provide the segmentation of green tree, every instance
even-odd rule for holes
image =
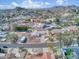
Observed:
[[[55,20],[54,18],[54,22],[58,25],[60,24],[60,20],[57,16]]]
[[[76,18],[75,20],[75,24],[76,22],[79,26],[79,18]]]
[[[7,37],[6,35],[7,41],[8,41],[12,43],[16,43],[17,39],[18,41],[18,35],[14,32],[10,32],[12,33],[8,33]]]

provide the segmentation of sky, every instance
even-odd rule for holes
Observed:
[[[46,8],[56,6],[69,5],[75,5],[79,6],[79,0],[0,0],[0,9],[11,9],[17,7],[30,8]]]

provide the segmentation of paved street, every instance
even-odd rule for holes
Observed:
[[[9,48],[16,48],[20,47],[31,48],[41,48],[48,47],[48,43],[44,43],[32,44],[12,44],[4,43],[0,43],[0,47],[7,46]],[[52,45],[53,47],[53,43],[51,43]]]

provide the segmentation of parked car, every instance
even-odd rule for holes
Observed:
[[[27,41],[27,37],[24,36],[20,38],[19,41],[21,43],[26,43]]]

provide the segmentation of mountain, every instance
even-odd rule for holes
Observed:
[[[28,17],[26,16],[35,17],[39,17],[39,16],[43,18],[44,17],[48,17],[46,18],[53,17],[65,17],[65,16],[62,16],[66,14],[66,16],[67,17],[71,16],[69,17],[73,16],[72,17],[75,15],[78,15],[79,13],[79,7],[77,6],[71,5],[73,6],[56,6],[51,8],[39,9],[27,9],[19,7],[17,7],[13,9],[0,10],[0,17],[1,21],[3,18],[5,21],[6,16],[7,18],[11,18],[24,17]],[[68,16],[67,15],[68,13]]]

